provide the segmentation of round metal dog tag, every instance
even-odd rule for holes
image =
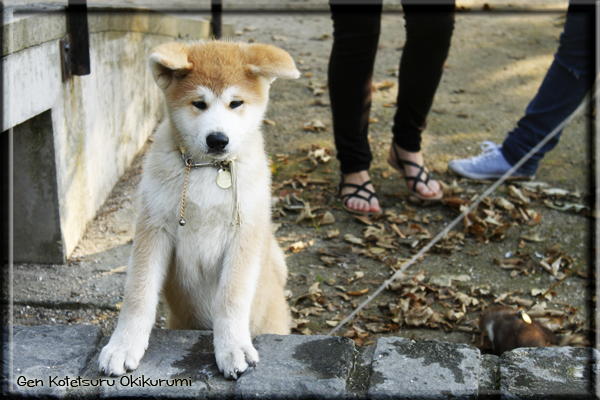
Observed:
[[[217,185],[221,188],[226,189],[232,186],[232,179],[231,174],[228,170],[220,169],[219,169],[216,181]]]

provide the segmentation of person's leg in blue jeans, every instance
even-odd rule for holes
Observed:
[[[595,78],[591,71],[592,27],[592,13],[584,11],[573,11],[571,6],[566,19],[564,30],[560,38],[560,45],[554,60],[543,81],[536,95],[527,108],[524,117],[520,119],[516,127],[508,136],[504,142],[501,151],[511,166],[515,164],[550,133],[574,111],[581,103],[590,89]],[[548,151],[552,150],[557,145],[561,133],[557,133],[540,151],[535,154],[521,167],[520,172],[529,175],[534,175],[538,167],[538,163]]]
[[[485,141],[482,146],[484,152],[479,156],[461,160],[453,160],[448,163],[449,168],[460,175],[475,179],[484,179],[499,178],[520,160],[577,109],[591,88],[598,72],[594,70],[593,57],[595,46],[594,16],[595,10],[593,5],[576,5],[570,4],[564,29],[560,37],[559,49],[536,95],[526,109],[525,116],[519,120],[515,129],[509,133],[501,148],[492,142]],[[560,132],[528,160],[513,176],[532,177],[536,173],[539,162],[545,154],[556,146],[562,132]]]

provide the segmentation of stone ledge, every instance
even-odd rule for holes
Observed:
[[[463,344],[446,343],[432,340],[416,341],[395,337],[386,337],[378,340],[374,354],[372,367],[373,371],[370,381],[369,397],[375,399],[383,399],[444,398],[448,397],[470,399],[476,398],[478,393],[480,370],[480,351],[476,348]]]
[[[182,38],[205,38],[209,36],[210,20],[197,20],[171,16],[149,10],[125,8],[117,9],[88,8],[88,27],[90,35],[105,32],[135,32],[169,37],[173,39]],[[12,40],[3,41],[2,57],[43,43],[60,39],[67,34],[67,19],[64,9],[55,9],[49,12],[28,13],[25,18],[15,18],[13,22],[3,26],[3,34],[7,36],[12,33]],[[225,30],[230,34],[234,27],[228,25]]]
[[[14,327],[13,396],[21,397],[81,398],[85,397],[118,398],[146,397],[167,398],[214,398],[259,399],[284,398],[311,399],[315,398],[430,399],[456,398],[461,399],[490,398],[558,398],[595,399],[592,384],[597,372],[598,350],[588,348],[557,348],[517,349],[500,357],[481,355],[478,349],[468,345],[430,341],[416,341],[395,337],[380,338],[373,347],[356,348],[350,339],[341,337],[287,335],[261,335],[253,340],[262,360],[258,367],[248,369],[237,381],[225,380],[218,371],[214,358],[211,332],[201,331],[153,330],[148,349],[139,368],[132,373],[116,378],[102,377],[97,371],[98,353],[108,340],[97,326],[54,326]],[[3,382],[8,381],[9,350],[5,328]]]

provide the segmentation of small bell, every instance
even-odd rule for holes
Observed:
[[[179,221],[180,226],[184,226],[186,222],[184,218],[181,218]]]

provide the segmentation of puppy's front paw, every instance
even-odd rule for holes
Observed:
[[[222,350],[216,350],[215,353],[217,364],[220,372],[224,374],[225,378],[229,379],[231,378],[236,379],[246,370],[248,366],[257,366],[259,360],[258,353],[251,343],[239,346],[228,346]]]
[[[113,338],[108,343],[102,350],[99,357],[99,371],[103,374],[110,376],[120,376],[127,372],[131,372],[137,368],[145,352],[145,346],[141,339],[137,344],[132,341],[123,341]],[[140,346],[139,342],[143,343]]]

